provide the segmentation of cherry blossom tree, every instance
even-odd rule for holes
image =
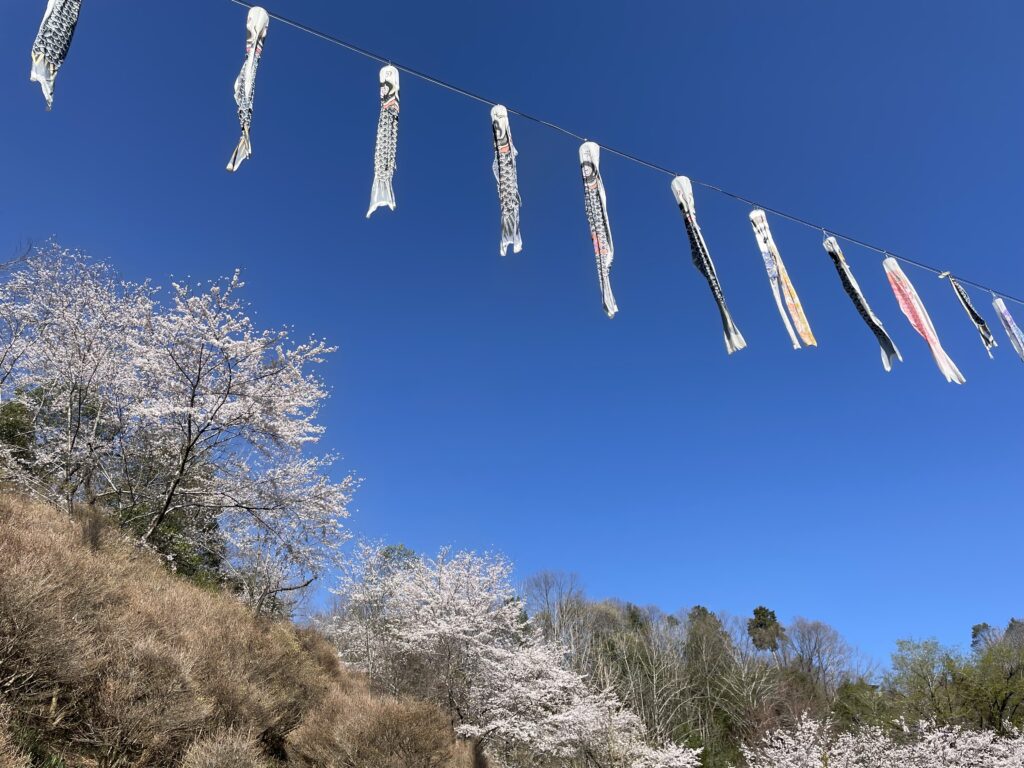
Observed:
[[[32,308],[19,290],[15,280],[0,283],[0,398],[5,394],[5,389],[11,376],[21,365],[24,357],[30,349],[29,332],[32,325]],[[24,258],[0,265],[0,271],[10,272],[24,262]]]
[[[379,686],[393,693],[411,693],[433,699],[448,710],[460,736],[480,740],[499,764],[513,766],[585,764],[647,768],[688,768],[699,764],[697,751],[675,746],[660,748],[647,745],[643,725],[610,691],[595,688],[569,667],[566,649],[556,642],[545,642],[527,617],[511,580],[511,564],[501,556],[443,551],[435,558],[416,557],[404,549],[361,545],[338,591],[339,608],[328,625],[346,661],[367,672]]]
[[[109,266],[52,245],[11,266],[0,285],[0,413],[5,449],[0,455],[6,475],[69,507],[78,502],[104,506],[143,544],[180,560],[184,552],[222,570],[257,608],[268,608],[309,583],[335,563],[347,536],[343,524],[354,478],[331,479],[333,456],[314,450],[324,431],[316,418],[328,391],[314,370],[332,350],[320,339],[294,343],[287,329],[257,329],[238,293],[244,287],[238,275],[200,287],[174,283],[166,299],[154,288],[117,279]]]
[[[1016,768],[1024,764],[1024,736],[1010,727],[1005,737],[990,731],[971,731],[958,726],[940,726],[926,720],[912,726],[900,720],[894,733],[875,726],[864,727],[854,732],[836,732],[829,723],[804,716],[793,729],[774,732],[758,747],[743,749],[748,768]]]
[[[134,356],[142,385],[135,436],[165,461],[128,492],[147,521],[140,540],[147,543],[171,515],[183,510],[202,520],[210,511],[218,515],[218,528],[233,553],[261,563],[275,565],[253,597],[259,602],[302,583],[328,568],[346,537],[342,522],[353,485],[352,478],[333,483],[327,474],[335,457],[310,455],[304,450],[318,441],[324,430],[316,421],[320,404],[328,396],[322,381],[309,370],[333,350],[320,340],[291,344],[288,330],[257,330],[237,294],[243,285],[238,275],[199,292],[184,284],[172,284],[170,307],[154,314],[139,335]]]
[[[150,287],[119,282],[108,267],[52,246],[45,251],[32,254],[13,268],[0,289],[0,307],[3,367],[0,376],[5,401],[12,407],[20,407],[27,416],[23,427],[33,449],[22,463],[33,479],[47,479],[49,495],[69,506],[78,498],[96,502],[102,467],[123,434],[137,383],[128,342],[152,307]]]

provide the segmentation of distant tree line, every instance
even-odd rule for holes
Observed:
[[[874,728],[890,734],[902,729],[900,722],[928,721],[938,726],[956,726],[1008,736],[1024,723],[1024,622],[1012,619],[1003,630],[982,623],[973,628],[970,651],[944,647],[934,640],[897,642],[890,670],[882,674],[863,662],[835,629],[823,622],[797,618],[784,626],[771,609],[759,605],[747,619],[727,618],[699,606],[674,615],[613,600],[589,601],[574,576],[548,572],[530,578],[525,585],[525,604],[544,637],[561,642],[568,650],[573,668],[590,680],[615,692],[657,738],[702,749],[702,766],[713,768],[744,764],[743,746],[758,744],[770,733],[797,728],[804,718],[830,723],[842,733]]]
[[[497,556],[445,551],[433,559],[401,547],[361,546],[342,580],[335,609],[320,621],[347,663],[363,671],[382,693],[430,699],[448,713],[457,732],[473,740],[498,766],[521,767],[690,766],[707,768],[930,768],[949,765],[1017,766],[1024,752],[1024,622],[1013,620],[1003,629],[977,624],[969,652],[946,648],[933,641],[900,641],[885,673],[865,662],[834,628],[822,622],[798,617],[784,625],[770,608],[758,605],[748,617],[727,617],[698,606],[673,614],[620,601],[588,599],[575,576],[541,572],[514,589],[509,562]]]

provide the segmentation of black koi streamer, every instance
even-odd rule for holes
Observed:
[[[834,237],[827,237],[822,245],[830,256],[838,273],[844,289],[865,322],[871,330],[880,345],[882,362],[884,367],[887,372],[892,370],[892,362],[894,358],[902,362],[901,354],[885,330],[880,320],[873,313],[847,263],[840,247]]]

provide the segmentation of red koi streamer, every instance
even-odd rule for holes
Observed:
[[[895,258],[889,257],[884,260],[883,265],[893,291],[903,313],[915,329],[928,343],[936,363],[948,382],[963,384],[966,380],[954,363],[942,347],[933,324],[914,287],[902,270]]]

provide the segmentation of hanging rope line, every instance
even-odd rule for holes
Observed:
[[[388,64],[411,76],[459,95],[492,107],[502,103],[468,90],[407,65],[398,63],[391,59],[290,18],[268,11],[269,17],[295,29],[364,57],[382,64]],[[860,238],[838,232],[830,228],[761,203],[712,183],[690,177],[693,184],[754,207],[807,228],[816,230],[863,248],[937,275],[947,275],[948,271],[895,253],[891,250],[874,245]],[[596,141],[602,150],[626,160],[671,177],[682,175],[673,170],[630,153]],[[508,113],[543,126],[582,142],[593,140],[552,122],[504,105]],[[1024,299],[1000,291],[978,282],[954,275],[959,282],[1024,306]],[[229,0],[229,2],[250,9],[257,5],[246,0]]]

